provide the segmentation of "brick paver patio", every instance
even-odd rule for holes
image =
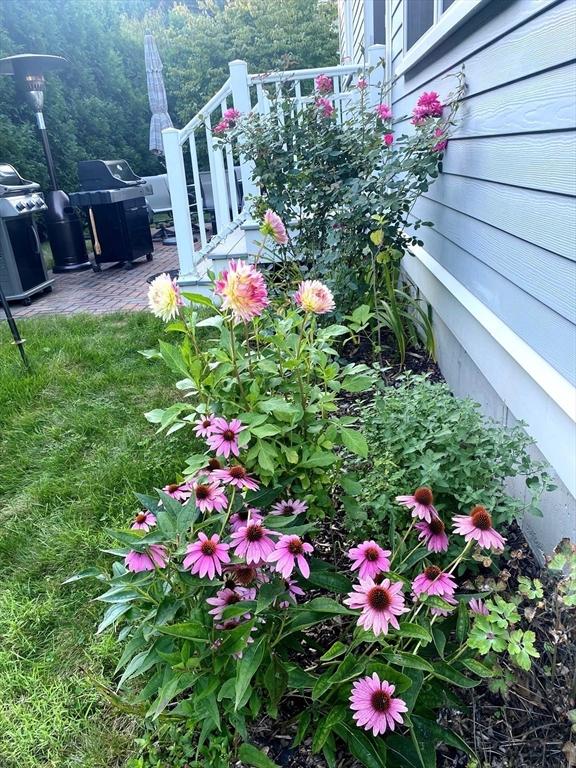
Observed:
[[[94,273],[91,269],[79,272],[49,275],[54,278],[53,292],[36,295],[29,306],[16,302],[10,304],[13,315],[17,318],[33,317],[56,314],[71,314],[83,312],[98,314],[122,310],[140,310],[146,308],[148,285],[146,281],[152,275],[178,268],[177,247],[155,244],[154,257],[151,262],[141,259],[134,263],[134,269],[127,271],[120,266],[103,264],[101,273]],[[4,312],[0,308],[0,320],[6,319]]]

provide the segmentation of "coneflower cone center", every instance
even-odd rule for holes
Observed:
[[[429,487],[425,486],[417,488],[414,493],[414,497],[416,501],[420,504],[424,505],[429,506],[433,503],[433,496],[432,491]]]
[[[365,559],[371,562],[377,561],[379,557],[379,553],[377,549],[373,547],[369,547],[365,549],[364,554]]]
[[[371,700],[371,707],[378,712],[383,713],[387,711],[390,705],[391,698],[388,694],[381,690],[377,690],[372,693]]]
[[[235,433],[231,430],[227,429],[222,433],[222,437],[227,441],[233,441],[235,438]]]
[[[169,493],[173,493],[179,489],[179,484],[171,484],[169,485],[168,486],[168,491]]]
[[[208,498],[210,491],[209,486],[200,484],[196,487],[195,491],[195,495],[198,500],[204,500]]]
[[[432,520],[429,524],[429,528],[432,534],[437,535],[444,533],[445,529],[444,524],[441,519],[436,517],[432,519]]]
[[[247,509],[240,509],[237,513],[238,519],[242,521],[246,521],[248,518],[249,514],[249,510]]]
[[[146,521],[147,515],[145,512],[142,512],[138,514],[135,521],[138,523],[142,523]]]
[[[288,545],[288,549],[291,554],[295,556],[303,554],[303,545],[301,539],[292,539]]]
[[[212,422],[209,420],[205,420],[202,422],[202,426],[205,428],[207,428],[211,426]]]
[[[234,578],[237,583],[245,586],[251,583],[255,579],[256,575],[256,571],[249,567],[241,567],[236,569],[234,573]]]
[[[263,538],[264,534],[261,526],[257,525],[252,525],[247,529],[246,537],[248,541],[253,543],[259,541]]]
[[[392,602],[390,594],[384,587],[376,586],[369,591],[367,595],[369,607],[377,611],[383,611],[389,608]]]
[[[293,506],[289,504],[284,507],[283,514],[287,516],[291,516],[294,512],[294,510]]]
[[[246,470],[242,467],[237,465],[232,467],[231,467],[229,471],[231,476],[235,479],[242,479],[247,475]]]
[[[240,601],[242,597],[235,592],[230,593],[226,598],[226,604],[229,605],[234,604]]]
[[[492,520],[491,516],[485,508],[481,507],[475,507],[472,511],[471,516],[473,525],[478,529],[482,531],[488,531],[492,526]]]
[[[201,546],[201,553],[205,556],[213,556],[216,550],[216,545],[211,541],[204,541]]]
[[[428,566],[425,570],[426,577],[430,580],[435,580],[441,573],[441,569],[436,566]]]
[[[208,467],[209,471],[212,471],[220,469],[222,465],[218,459],[212,458],[214,459],[210,459],[208,463]]]

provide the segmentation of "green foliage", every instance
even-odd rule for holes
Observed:
[[[451,515],[466,513],[476,504],[484,505],[492,515],[495,527],[519,518],[526,511],[539,515],[538,501],[542,492],[553,489],[544,465],[531,458],[527,450],[532,441],[520,426],[510,429],[483,418],[479,411],[479,406],[468,399],[455,398],[444,383],[433,383],[422,376],[407,375],[401,379],[398,387],[388,389],[385,395],[379,395],[365,416],[365,430],[370,452],[370,465],[363,469],[364,479],[354,507],[347,511],[347,525],[356,532],[359,528],[367,534],[377,534],[385,522],[402,527],[400,520],[406,520],[394,500],[395,496],[412,493],[418,486],[427,485],[433,488],[436,508],[447,522]],[[528,503],[506,493],[506,479],[526,476]]]

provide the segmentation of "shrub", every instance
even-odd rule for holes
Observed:
[[[427,485],[433,488],[437,507],[449,516],[483,503],[490,510],[498,527],[519,517],[526,511],[541,516],[538,504],[541,493],[554,488],[545,470],[545,465],[532,459],[527,450],[532,441],[521,427],[507,428],[485,419],[479,411],[479,405],[468,399],[455,398],[445,383],[433,383],[424,376],[405,374],[397,388],[390,388],[363,411],[364,430],[370,450],[369,463],[362,467],[363,481],[355,500],[347,498],[347,525],[353,531],[363,530],[367,535],[381,530],[383,522],[403,529],[394,498],[405,490]],[[531,500],[527,503],[506,493],[506,479],[524,475]]]

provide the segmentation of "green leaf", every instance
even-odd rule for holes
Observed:
[[[347,391],[352,393],[363,392],[369,389],[373,386],[373,379],[371,376],[363,375],[359,375],[345,379],[342,383],[342,388]]]
[[[348,650],[348,645],[343,643],[339,641],[337,641],[320,657],[320,661],[329,661],[336,658],[341,655]]]
[[[99,569],[95,567],[91,567],[82,570],[78,572],[72,576],[63,581],[62,584],[66,584],[73,583],[80,580],[88,578],[95,578],[101,581],[106,581],[106,575]]]
[[[235,710],[238,710],[240,703],[250,684],[250,682],[258,670],[263,659],[266,646],[265,637],[261,637],[251,644],[243,651],[243,655],[237,667],[235,701]]]
[[[340,573],[318,565],[321,561],[313,557],[310,561],[311,571],[307,581],[312,585],[341,594],[352,592],[352,583],[347,577]]]
[[[159,343],[160,353],[163,359],[171,370],[175,373],[188,377],[191,374],[189,370],[180,348],[174,345],[168,343],[161,340]]]
[[[307,672],[296,665],[291,665],[287,667],[288,675],[288,684],[291,689],[302,690],[310,690],[314,687],[317,677]]]
[[[201,294],[190,292],[182,292],[182,296],[187,300],[192,303],[198,304],[209,307],[214,308],[214,304],[210,298]]]
[[[477,757],[472,749],[456,734],[452,731],[441,726],[437,723],[417,715],[412,715],[412,721],[415,729],[421,733],[424,738],[424,742],[429,748],[430,743],[434,743],[435,745],[446,744],[462,751],[470,757],[475,758]]]
[[[345,720],[348,709],[346,705],[337,705],[330,710],[327,715],[321,719],[315,731],[312,743],[312,752],[317,753],[321,751],[335,726],[339,723]]]
[[[478,661],[474,659],[466,659],[461,662],[465,666],[472,672],[482,678],[491,678],[495,676],[495,672],[491,669],[485,665]]]
[[[264,424],[256,427],[250,430],[256,437],[263,438],[273,436],[280,434],[281,430],[273,425]]]
[[[413,669],[426,671],[427,672],[433,672],[434,668],[428,661],[417,655],[398,651],[394,653],[384,653],[385,658],[392,663],[401,666]]]
[[[306,603],[302,608],[307,612],[315,612],[329,614],[352,615],[358,615],[353,611],[330,598],[322,597],[317,597]],[[300,609],[296,607],[292,610],[295,612]]]
[[[428,643],[432,641],[432,636],[430,632],[419,624],[407,622],[400,622],[400,628],[397,634],[403,637],[411,637]]]
[[[366,674],[371,675],[375,672],[382,679],[386,680],[390,683],[395,685],[396,690],[396,694],[404,693],[412,686],[413,682],[409,676],[379,661],[370,661],[366,668]]]
[[[306,736],[312,717],[311,712],[307,709],[302,712],[299,718],[298,727],[293,742],[293,746],[296,747],[301,743]]]
[[[98,627],[96,634],[100,634],[102,632],[108,627],[115,623],[122,615],[131,610],[132,606],[128,603],[115,603],[105,613],[103,618]]]
[[[350,726],[344,723],[338,723],[334,730],[347,745],[351,753],[361,764],[367,768],[386,768],[386,745],[383,739],[376,740],[366,734],[356,726]]]
[[[457,614],[456,633],[457,640],[461,644],[465,642],[469,632],[469,618],[468,607],[465,602],[459,602]]]
[[[273,762],[264,752],[252,745],[244,743],[239,747],[238,756],[241,761],[254,768],[280,768],[277,763]]]
[[[199,642],[207,642],[206,633],[205,628],[201,622],[193,621],[181,623],[165,626],[157,626],[156,629],[163,634],[169,635],[175,637],[192,640]]]
[[[437,677],[448,681],[460,687],[467,688],[472,688],[479,684],[479,680],[472,680],[463,675],[447,663],[443,661],[436,661],[433,668],[433,674]]]
[[[222,613],[222,619],[227,620],[232,619],[254,611],[257,604],[255,600],[242,600],[236,603],[226,606]]]
[[[362,433],[344,426],[340,426],[340,433],[343,445],[351,452],[363,458],[367,458],[368,454],[368,445],[366,439]]]

